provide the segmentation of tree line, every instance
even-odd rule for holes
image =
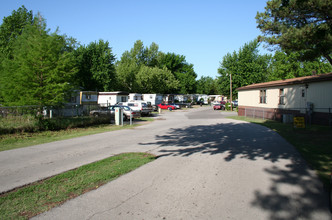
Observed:
[[[64,102],[66,98],[73,90],[106,91],[112,91],[121,90],[130,92],[153,93],[180,93],[187,94],[196,92],[197,77],[192,64],[188,63],[185,56],[172,53],[165,53],[159,50],[159,46],[154,42],[147,48],[140,39],[134,43],[133,48],[123,53],[120,60],[116,60],[108,41],[101,40],[92,42],[87,45],[81,45],[74,39],[65,35],[60,35],[58,30],[52,33],[47,28],[45,21],[39,13],[35,16],[22,5],[18,10],[14,10],[10,16],[4,18],[0,28],[0,104],[7,106],[20,105],[57,105]]]
[[[272,4],[275,0],[267,2],[266,12],[257,14],[256,19],[259,27],[265,35],[251,41],[232,53],[228,53],[223,57],[218,70],[219,75],[214,78],[205,75],[198,79],[194,69],[194,65],[187,62],[185,56],[169,52],[161,52],[157,44],[153,43],[149,46],[145,46],[141,40],[137,40],[131,49],[124,52],[119,60],[117,60],[108,41],[100,40],[81,46],[74,38],[59,34],[58,30],[52,33],[47,27],[45,21],[40,14],[34,15],[23,6],[13,11],[11,15],[4,18],[0,28],[0,104],[5,106],[22,105],[58,105],[65,102],[66,98],[73,90],[114,91],[120,90],[129,92],[150,93],[171,93],[188,94],[192,93],[209,94],[221,94],[229,96],[229,75],[232,74],[234,95],[235,99],[237,94],[235,89],[249,84],[296,77],[300,76],[311,75],[313,71],[317,74],[331,72],[332,68],[329,62],[330,47],[320,52],[314,51],[315,46],[303,48],[303,41],[291,39],[286,40],[300,43],[291,49],[289,43],[285,46],[278,41],[274,41],[275,36],[268,37],[269,29],[278,30],[272,23],[286,21],[281,19],[272,19],[277,8],[288,6]],[[259,54],[259,47],[263,41],[279,46],[274,54]],[[280,32],[272,32],[281,37],[285,29],[279,24]],[[329,46],[328,40],[325,40],[325,47]],[[286,36],[292,36],[289,32]],[[321,34],[323,38],[327,35]],[[282,1],[285,4],[289,1]],[[325,24],[321,20],[320,24]]]

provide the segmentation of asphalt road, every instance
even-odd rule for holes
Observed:
[[[164,113],[161,118],[150,124],[133,129],[111,132],[15,150],[0,153],[0,185],[2,191],[39,179],[46,175],[51,175],[122,152],[148,151],[157,155],[158,159],[99,188],[67,202],[61,206],[36,217],[40,219],[277,219],[331,219],[327,204],[327,193],[323,191],[321,182],[290,144],[273,131],[258,125],[227,119],[220,111],[215,112],[211,108],[202,108]]]

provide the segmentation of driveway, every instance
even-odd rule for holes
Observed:
[[[132,151],[147,151],[157,155],[158,159],[99,188],[67,202],[61,206],[36,217],[40,219],[277,219],[332,219],[327,207],[327,194],[323,191],[321,182],[290,144],[273,131],[258,125],[228,119],[224,117],[226,113],[216,112],[207,107],[197,109],[168,112],[162,115],[163,120],[157,120],[150,124],[133,129],[94,135],[23,149],[13,150],[12,157],[8,161],[14,160],[14,154],[23,155],[20,151],[45,153],[47,158],[42,158],[44,169],[57,168],[62,163],[58,157],[69,157],[63,161],[69,164],[71,160],[75,160],[74,165],[81,164],[80,160],[91,161],[118,153]],[[38,166],[28,161],[25,167],[21,167],[22,172]],[[0,153],[1,162],[4,156]],[[57,151],[57,146],[62,151]]]

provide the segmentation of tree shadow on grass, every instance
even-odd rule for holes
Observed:
[[[229,162],[237,158],[246,159],[254,161],[263,159],[272,162],[271,167],[265,168],[264,172],[268,173],[271,178],[272,182],[268,193],[258,190],[254,192],[255,199],[251,203],[252,206],[263,210],[269,213],[271,219],[275,220],[284,219],[316,219],[319,212],[323,212],[323,216],[318,219],[331,218],[328,215],[327,196],[322,187],[321,183],[309,168],[295,149],[275,132],[262,126],[248,123],[222,123],[224,124],[204,125],[200,125],[183,128],[175,128],[170,130],[167,135],[156,136],[156,141],[151,143],[141,143],[141,145],[154,145],[158,146],[160,157],[171,156],[189,157],[196,154],[206,154],[213,155],[220,154],[225,161]],[[272,164],[284,159],[291,160],[285,169]],[[284,193],[284,186],[298,186],[297,191]]]

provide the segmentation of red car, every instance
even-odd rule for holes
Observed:
[[[158,104],[158,107],[162,109],[174,110],[177,108],[175,106],[167,104]]]
[[[222,104],[215,104],[213,107],[214,110],[224,110],[225,108],[226,107]]]

